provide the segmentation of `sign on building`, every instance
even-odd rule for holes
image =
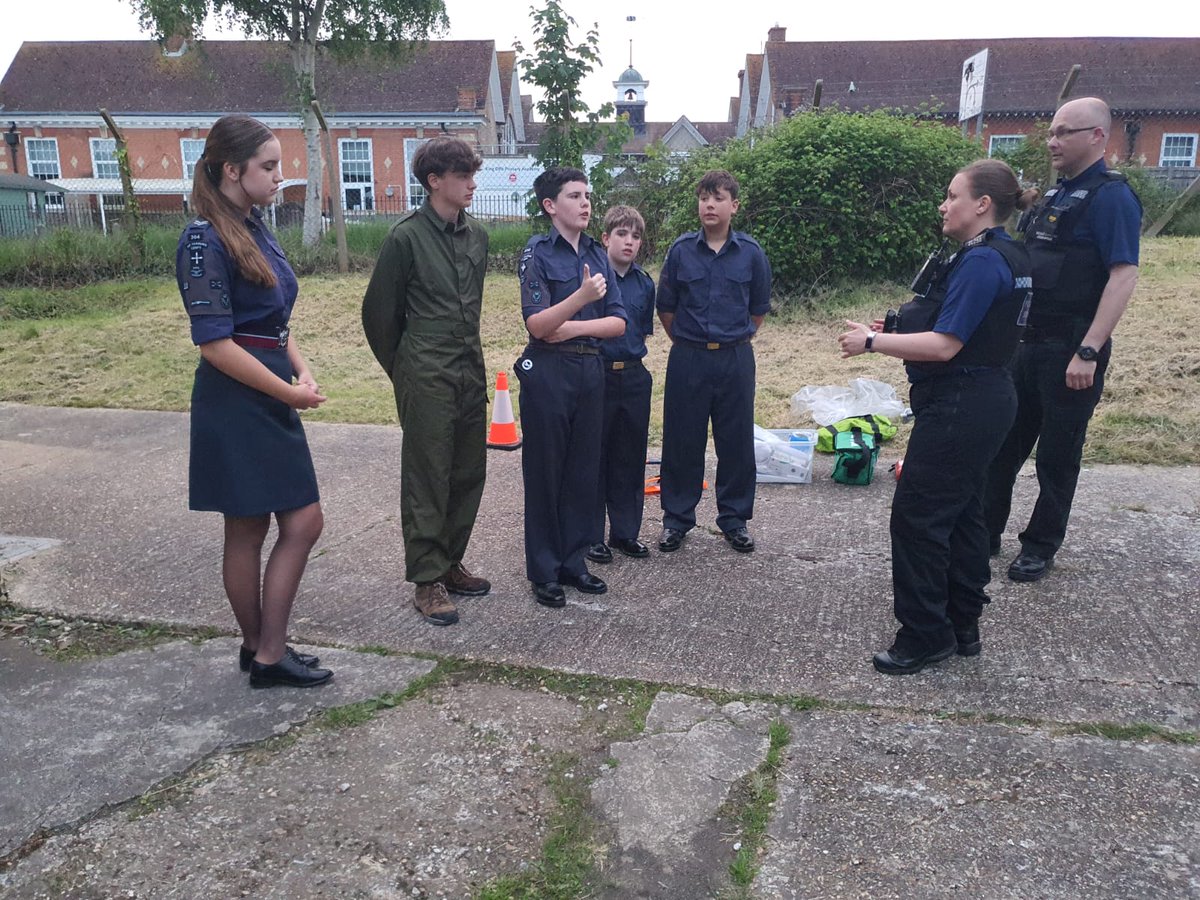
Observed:
[[[960,103],[958,117],[960,122],[965,122],[974,117],[982,114],[985,82],[988,56],[988,50],[985,49],[964,61],[962,69],[962,79],[960,87]]]

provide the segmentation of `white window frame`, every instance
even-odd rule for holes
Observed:
[[[62,173],[57,138],[25,138],[24,142],[28,172],[30,176],[42,180],[56,180],[62,178]],[[48,209],[60,210],[64,208],[63,194],[58,192],[48,192],[45,197],[45,204]],[[41,149],[52,148],[53,159]],[[52,161],[53,171],[49,170]],[[44,171],[34,171],[40,168]],[[39,158],[35,158],[35,151]]]
[[[181,161],[183,174],[183,180],[189,184],[193,183],[196,166],[203,151],[206,139],[180,138]]]
[[[1159,166],[1164,167],[1196,167],[1197,146],[1200,141],[1200,137],[1195,133],[1164,133],[1160,150],[1160,157]],[[1172,139],[1191,142],[1191,156],[1167,156],[1168,142]]]
[[[413,159],[419,147],[427,142],[429,138],[405,138],[404,143],[404,155],[405,189],[404,210],[419,208],[423,204],[427,192],[413,172]]]
[[[89,143],[92,165],[93,178],[100,179],[120,179],[120,170],[116,152],[116,141],[112,138],[90,138]]]
[[[989,136],[989,145],[988,154],[989,158],[994,157],[998,149],[1006,149],[1011,145],[1014,149],[1019,146],[1027,138],[1027,134],[995,134]],[[1002,145],[998,148],[998,144]]]
[[[375,210],[374,193],[373,144],[371,138],[339,138],[338,145],[339,176],[340,188],[339,196],[344,210],[359,213],[369,213]],[[347,147],[353,147],[353,151],[356,155],[359,149],[353,145],[365,145],[366,159],[355,158],[347,160]],[[348,191],[360,191],[361,205],[352,209],[347,202]],[[366,172],[348,171],[348,163],[356,169],[365,164]],[[358,180],[365,175],[365,180]]]

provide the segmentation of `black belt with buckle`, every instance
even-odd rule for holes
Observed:
[[[643,361],[639,358],[623,360],[606,360],[606,369],[613,371],[619,371],[641,367],[643,366]]]
[[[750,338],[748,337],[735,341],[722,343],[718,342],[702,342],[694,341],[678,338],[675,339],[675,343],[696,348],[710,351],[728,349],[742,344],[746,344],[750,342]]]
[[[276,336],[250,334],[234,332],[231,337],[235,344],[245,347],[265,349],[285,349],[288,345],[290,330],[285,327],[280,329]]]
[[[527,347],[527,351],[547,351],[566,354],[583,355],[600,355],[600,348],[596,345],[569,342],[563,343],[531,342]]]

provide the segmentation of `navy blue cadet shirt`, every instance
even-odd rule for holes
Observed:
[[[760,245],[747,234],[733,230],[718,253],[713,254],[702,230],[684,234],[675,241],[668,252],[659,280],[657,306],[659,313],[673,313],[672,336],[685,341],[731,343],[751,338],[756,330],[750,316],[762,316],[769,312],[771,276],[769,264]]]
[[[235,332],[273,336],[288,323],[298,292],[298,282],[279,244],[263,223],[261,211],[254,209],[245,224],[275,275],[277,284],[273,287],[265,287],[246,280],[239,272],[211,223],[199,218],[185,228],[177,249],[177,281],[186,311],[190,317],[192,341],[198,345],[229,337]]]
[[[612,316],[627,319],[616,278],[609,262],[606,249],[587,234],[580,234],[578,253],[552,225],[549,234],[533,236],[522,254],[518,269],[521,290],[522,314],[525,319],[565,299],[578,290],[582,282],[583,265],[588,265],[590,275],[604,274],[608,292],[600,300],[586,305],[572,317],[572,321],[592,320]],[[601,339],[589,336],[576,338],[565,343],[599,344]],[[532,346],[556,346],[530,337]]]
[[[647,353],[645,338],[653,333],[655,306],[655,286],[653,280],[641,267],[634,262],[623,276],[614,272],[627,318],[627,326],[623,335],[601,341],[601,355],[608,361],[642,359]]]
[[[1091,243],[1097,247],[1100,257],[1107,268],[1124,264],[1137,266],[1139,262],[1139,244],[1142,210],[1133,199],[1132,191],[1127,183],[1111,182],[1096,192],[1083,219],[1075,224],[1072,236],[1079,240]],[[1087,175],[1108,170],[1105,161],[1101,159],[1074,178],[1061,180],[1058,186],[1068,195]]]

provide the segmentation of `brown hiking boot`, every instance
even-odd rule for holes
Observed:
[[[417,585],[414,600],[414,606],[429,623],[436,625],[451,625],[458,622],[459,618],[455,605],[449,598],[445,587],[440,581]]]
[[[456,563],[450,569],[440,580],[449,593],[464,596],[482,596],[488,594],[491,587],[490,582],[485,579],[473,575],[460,563]]]

